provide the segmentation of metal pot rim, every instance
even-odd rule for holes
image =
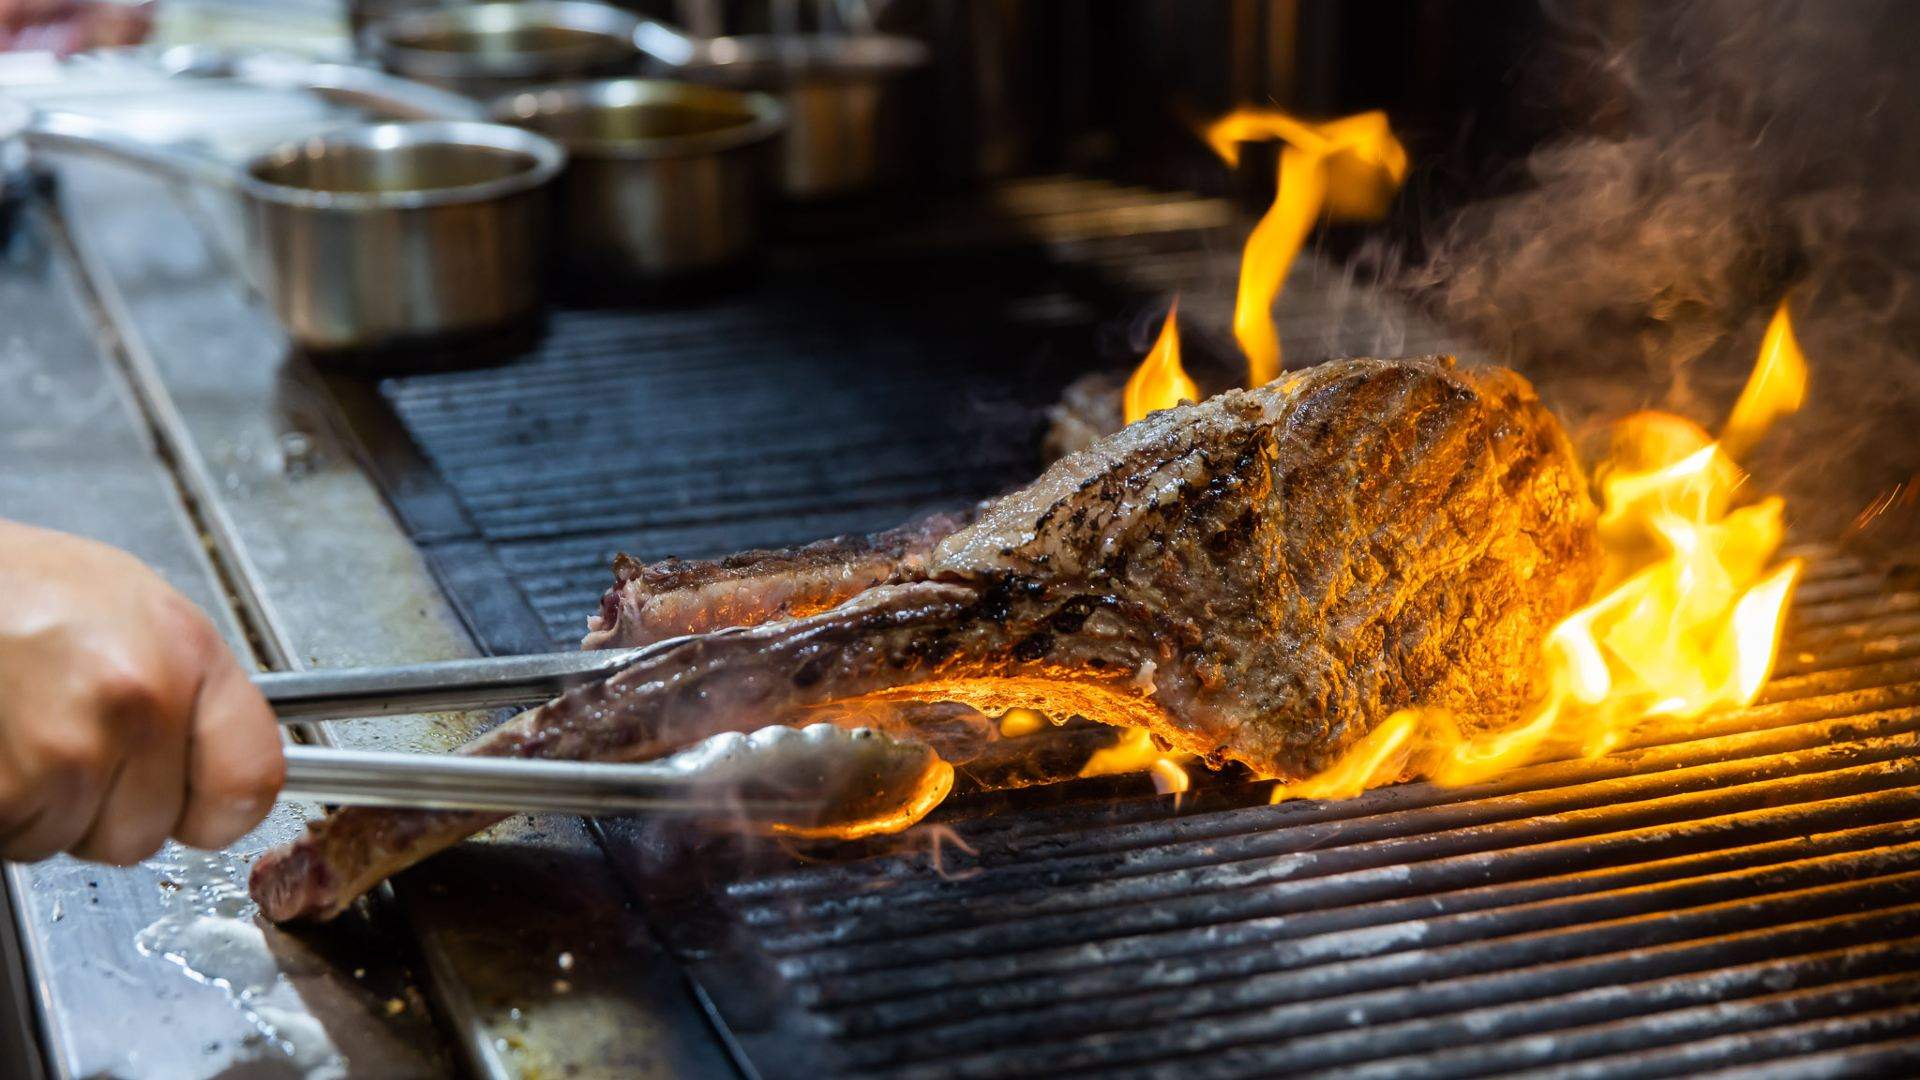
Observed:
[[[714,38],[699,42],[694,56],[679,70],[705,77],[736,78],[746,85],[773,85],[811,81],[826,82],[892,77],[925,65],[931,56],[924,43],[909,37],[886,34],[832,34],[812,33],[792,36],[757,34]]]
[[[536,189],[552,181],[566,163],[566,152],[559,143],[535,132],[508,125],[470,121],[409,121],[345,126],[274,147],[249,159],[237,178],[241,192],[263,202],[324,211],[400,210],[483,202]],[[437,144],[491,149],[527,155],[531,164],[513,173],[475,183],[389,191],[330,191],[279,183],[258,177],[258,168],[324,152],[330,146],[365,146],[384,150]]]
[[[572,109],[657,104],[682,104],[710,108],[723,102],[741,117],[739,122],[718,129],[691,134],[630,139],[570,138],[543,132],[539,133],[562,144],[573,158],[641,160],[714,154],[767,141],[780,134],[786,123],[786,109],[770,95],[661,79],[613,78],[555,83],[500,95],[488,104],[489,115],[498,122],[525,126],[532,118]]]
[[[639,57],[633,38],[642,20],[624,10],[589,0],[496,0],[480,4],[401,12],[365,28],[362,44],[389,69],[413,76],[450,79],[479,78],[504,79],[548,79],[574,66]],[[404,43],[439,32],[483,32],[512,26],[557,28],[593,35],[596,40],[571,47],[491,55],[458,50],[424,48]],[[502,23],[497,28],[484,25],[490,17]]]

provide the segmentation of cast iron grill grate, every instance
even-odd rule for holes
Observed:
[[[872,1076],[1667,1076],[1735,1069],[1773,1076],[1914,1075],[1920,1062],[1920,674],[1920,597],[1823,548],[1798,596],[1779,674],[1755,709],[1708,719],[1685,741],[1635,746],[1604,759],[1537,766],[1470,789],[1401,785],[1343,803],[1267,805],[1268,786],[1233,772],[1206,777],[1180,802],[1152,795],[1139,777],[962,790],[904,847],[802,861],[768,847],[683,850],[639,821],[604,822],[603,839],[751,1075]],[[387,380],[378,398],[407,437],[371,437],[377,472],[484,645],[496,651],[570,646],[605,583],[611,553],[704,555],[892,525],[921,510],[975,499],[1031,477],[1040,410],[1074,372],[1126,360],[1141,343],[1095,334],[1113,313],[1198,283],[1227,296],[1238,245],[1207,206],[1062,180],[1012,189],[1007,200],[1028,246],[976,251],[977,232],[944,221],[932,241],[874,231],[832,265],[779,269],[752,290],[696,309],[562,312],[535,353],[505,368]],[[1295,280],[1279,312],[1292,356],[1446,349],[1429,327],[1377,317],[1340,281]],[[1101,735],[1071,728],[1032,737],[1047,746]],[[1187,338],[1206,364],[1206,333]]]
[[[1754,709],[1707,718],[1683,741],[1639,745],[1601,759],[1539,765],[1470,789],[1394,786],[1348,802],[1265,804],[1270,785],[1229,776],[1176,801],[1091,780],[953,800],[934,819],[946,832],[935,870],[927,845],[852,861],[772,864],[720,875],[710,889],[669,897],[645,865],[653,848],[628,824],[609,830],[676,945],[754,1067],[765,1077],[830,1072],[895,1077],[1332,1075],[1450,1077],[1537,1071],[1542,1075],[1666,1076],[1740,1066],[1778,1075],[1898,1075],[1919,1065],[1920,936],[1920,593],[1891,592],[1847,558],[1823,552],[1800,594],[1781,672]]]

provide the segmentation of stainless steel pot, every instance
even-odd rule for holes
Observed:
[[[650,19],[638,28],[633,39],[655,62],[682,78],[711,85],[770,93],[779,99],[788,112],[788,129],[781,151],[782,188],[791,198],[812,199],[854,194],[899,177],[910,161],[913,118],[904,87],[905,77],[928,62],[926,46],[909,38],[875,34],[760,35],[697,39]]]
[[[758,242],[773,169],[772,145],[784,126],[784,109],[770,96],[674,82],[630,78],[561,83],[498,96],[486,103],[366,68],[274,57],[202,53],[187,70],[200,75],[239,78],[258,85],[308,89],[354,105],[409,118],[490,120],[524,127],[550,137],[567,149],[570,163],[561,180],[559,260],[571,283],[655,282],[720,269],[741,261]]]
[[[362,34],[361,47],[386,70],[410,79],[483,100],[535,84],[607,75],[631,74],[638,70],[639,54],[634,38],[642,20],[618,8],[582,0],[523,0],[401,12],[373,22]]]
[[[771,97],[665,81],[620,79],[555,85],[495,99],[488,108],[492,119],[529,128],[564,144],[569,154],[560,203],[563,265],[575,281],[614,278],[663,279],[723,268],[740,261],[757,243],[771,168],[771,145],[783,126],[783,110]]]
[[[926,47],[910,38],[877,34],[792,34],[695,38],[667,24],[586,0],[521,0],[398,13],[373,23],[362,36],[363,47],[386,71],[483,100],[540,83],[631,72],[644,52],[656,68],[685,79],[736,90],[767,92],[780,100],[789,120],[779,162],[782,188],[789,196],[806,199],[853,194],[898,176],[911,159],[911,119],[903,78],[929,61]]]
[[[543,136],[514,127],[470,122],[383,123],[350,127],[277,146],[235,168],[210,158],[144,143],[80,117],[43,114],[27,129],[27,143],[39,149],[72,151],[104,156],[234,192],[245,203],[258,282],[295,343],[312,353],[387,350],[522,324],[539,310],[546,233],[548,188],[566,161],[563,148]]]

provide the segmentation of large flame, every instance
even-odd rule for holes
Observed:
[[[1378,110],[1318,123],[1305,122],[1275,109],[1241,108],[1210,123],[1201,134],[1210,146],[1228,165],[1237,165],[1243,142],[1281,140],[1276,200],[1249,235],[1243,253],[1234,313],[1234,333],[1248,362],[1248,385],[1258,387],[1272,380],[1280,372],[1282,347],[1270,312],[1293,262],[1315,222],[1322,217],[1367,220],[1384,215],[1409,166],[1405,150],[1392,134],[1386,115]],[[1158,341],[1127,382],[1124,402],[1126,423],[1200,395],[1180,364],[1174,312],[1170,310]]]
[[[1737,463],[1775,421],[1802,405],[1808,375],[1783,302],[1769,325],[1753,371],[1717,441],[1684,418],[1657,412],[1638,413],[1617,424],[1609,458],[1597,469],[1602,508],[1598,529],[1608,564],[1595,600],[1564,620],[1550,634],[1542,653],[1544,698],[1525,718],[1503,728],[1467,735],[1455,717],[1435,710],[1404,710],[1376,727],[1326,769],[1307,780],[1276,785],[1273,798],[1342,798],[1416,772],[1447,784],[1468,783],[1553,753],[1605,754],[1631,730],[1650,721],[1683,722],[1707,711],[1752,703],[1772,670],[1798,560],[1769,567],[1783,535],[1780,499],[1733,505],[1746,476]],[[1249,386],[1264,385],[1279,374],[1282,349],[1270,312],[1294,260],[1317,219],[1375,219],[1385,212],[1407,171],[1407,156],[1380,111],[1313,124],[1272,109],[1236,109],[1206,127],[1204,139],[1228,165],[1238,164],[1241,143],[1281,140],[1276,200],[1249,236],[1244,250],[1234,316],[1234,333],[1247,359]],[[1126,385],[1126,422],[1199,395],[1180,365],[1175,314],[1170,310],[1159,339]],[[1081,775],[1151,769],[1161,790],[1185,790],[1185,772],[1139,728],[1088,762]]]
[[[1603,754],[1642,723],[1685,721],[1713,709],[1751,704],[1772,671],[1789,596],[1800,569],[1799,559],[1769,567],[1783,536],[1781,499],[1771,497],[1738,507],[1732,504],[1745,475],[1730,455],[1730,447],[1749,448],[1772,421],[1798,407],[1805,391],[1805,362],[1794,341],[1783,302],[1767,334],[1753,372],[1718,442],[1683,418],[1661,413],[1638,413],[1617,424],[1608,461],[1597,470],[1602,508],[1597,528],[1608,562],[1596,599],[1561,622],[1550,634],[1543,655],[1545,696],[1528,716],[1505,728],[1465,736],[1454,717],[1430,709],[1398,712],[1352,746],[1331,767],[1305,781],[1276,785],[1273,799],[1346,797],[1413,772],[1457,786],[1552,753]]]
[[[1171,407],[1183,401],[1197,401],[1201,399],[1197,387],[1181,365],[1177,321],[1177,299],[1170,307],[1155,344],[1130,377],[1124,389],[1123,402],[1125,422],[1130,424],[1151,412]]]
[[[1775,313],[1765,334],[1756,367],[1730,415],[1721,438],[1722,447],[1730,457],[1742,457],[1776,419],[1798,409],[1803,402],[1808,376],[1804,358],[1793,335],[1785,303]]]
[[[1248,385],[1261,386],[1275,378],[1281,367],[1281,345],[1272,317],[1272,306],[1311,227],[1323,214],[1334,219],[1376,219],[1384,214],[1407,171],[1408,159],[1382,112],[1373,111],[1313,124],[1274,109],[1241,108],[1214,121],[1203,133],[1208,144],[1230,166],[1238,163],[1241,143],[1276,139],[1282,141],[1275,200],[1249,236],[1244,249],[1234,315],[1234,332],[1248,363]]]

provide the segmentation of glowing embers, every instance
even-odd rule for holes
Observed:
[[[1801,564],[1770,565],[1783,535],[1781,499],[1770,497],[1735,506],[1746,475],[1729,455],[1729,446],[1749,447],[1772,421],[1798,407],[1805,393],[1805,367],[1782,305],[1768,331],[1759,358],[1718,443],[1682,417],[1650,412],[1635,414],[1616,424],[1609,459],[1596,471],[1602,502],[1597,531],[1608,563],[1594,601],[1567,617],[1550,634],[1542,653],[1544,697],[1529,715],[1506,727],[1466,736],[1456,717],[1433,710],[1402,710],[1355,743],[1331,767],[1302,782],[1276,785],[1274,799],[1346,797],[1413,772],[1446,784],[1465,784],[1551,754],[1606,754],[1635,726],[1650,721],[1685,721],[1714,709],[1751,704],[1773,668],[1787,603]]]

